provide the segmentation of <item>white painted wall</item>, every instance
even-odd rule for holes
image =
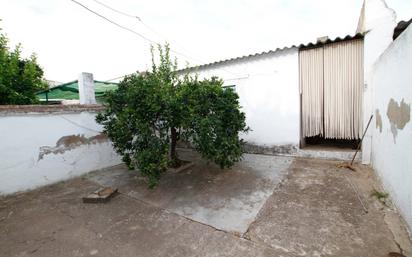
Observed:
[[[298,48],[290,48],[292,49],[279,50],[273,53],[229,62],[219,65],[203,68],[197,70],[200,79],[213,76],[217,76],[223,79],[226,85],[236,85],[236,92],[239,94],[242,111],[246,113],[247,125],[253,130],[242,137],[248,142],[257,145],[271,147],[291,144],[297,146],[299,142],[300,132],[300,115],[298,53]]]
[[[111,143],[107,141],[80,145],[71,150],[47,154],[40,158],[41,149],[53,149],[59,139],[65,136],[76,135],[82,135],[87,138],[98,135],[103,128],[94,121],[95,113],[88,112],[63,114],[59,113],[14,114],[0,115],[0,194],[8,194],[31,189],[81,175],[87,172],[121,163],[119,156],[114,152]],[[60,150],[64,150],[64,146],[61,146]]]
[[[397,135],[395,138],[391,129],[391,125],[387,113],[389,101],[392,99],[399,103],[403,100],[410,108],[412,101],[412,26],[409,26],[389,47],[379,59],[375,66],[371,69],[371,86],[374,90],[373,98],[374,100],[374,112],[378,109],[382,122],[382,132],[376,125],[375,120],[371,127],[372,139],[372,165],[380,177],[386,189],[407,222],[411,230],[412,228],[412,121],[407,122],[403,129],[396,129]]]
[[[364,4],[363,23],[361,26],[364,30],[359,32],[366,33],[364,39],[364,81],[365,86],[364,95],[363,113],[364,121],[364,129],[369,119],[371,114],[373,114],[373,87],[371,84],[371,72],[374,64],[391,43],[394,29],[396,26],[396,15],[394,11],[387,6],[384,0],[365,0]],[[372,136],[371,131],[368,131],[362,144],[362,164],[369,164],[371,155],[371,138]]]

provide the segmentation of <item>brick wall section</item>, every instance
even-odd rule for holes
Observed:
[[[6,115],[10,114],[23,113],[23,114],[28,113],[71,113],[86,112],[84,111],[91,112],[97,112],[103,110],[105,106],[99,105],[0,105],[0,115]]]

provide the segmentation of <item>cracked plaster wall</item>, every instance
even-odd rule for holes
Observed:
[[[9,113],[0,117],[0,194],[8,194],[31,189],[81,175],[90,171],[103,168],[121,163],[119,156],[115,153],[110,142],[105,135],[101,134],[101,126],[95,123],[95,112],[82,112],[80,113],[54,113],[46,114],[42,113],[20,114],[13,115]]]
[[[393,31],[396,25],[396,13],[388,6],[384,0],[364,0],[364,8],[359,21],[358,32],[366,33],[364,37],[364,84],[363,107],[363,126],[365,129],[371,114],[374,114],[375,110],[373,107],[373,95],[374,87],[371,82],[373,71],[373,66],[392,42]],[[362,147],[362,164],[370,164],[372,145],[372,135],[370,130],[368,130],[363,140]],[[387,112],[381,110],[381,114]]]
[[[412,26],[408,27],[388,48],[380,57],[373,67],[371,78],[371,85],[373,88],[373,98],[375,118],[374,126],[370,126],[370,132],[372,136],[372,148],[371,163],[385,187],[411,229],[412,229],[412,125],[410,118],[411,114],[412,92]]]

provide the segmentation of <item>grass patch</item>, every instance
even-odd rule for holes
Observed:
[[[389,196],[389,194],[384,192],[379,191],[375,189],[374,188],[371,194],[371,197],[374,197],[380,202],[384,205],[388,207],[389,207],[388,202],[387,204],[387,200]]]

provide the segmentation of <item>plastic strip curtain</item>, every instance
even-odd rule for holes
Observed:
[[[363,40],[352,40],[325,45],[324,50],[324,137],[335,139],[359,139],[362,134],[362,110],[363,88]]]
[[[300,88],[302,111],[302,132],[304,137],[310,137],[319,135],[323,136],[324,133],[323,128],[323,58],[323,47],[299,51]]]
[[[363,88],[363,40],[352,40],[328,44],[322,47],[311,49],[303,50],[299,52],[299,63],[300,87],[302,111],[302,137],[323,136],[324,138],[339,139],[360,139],[362,131],[362,110]]]

